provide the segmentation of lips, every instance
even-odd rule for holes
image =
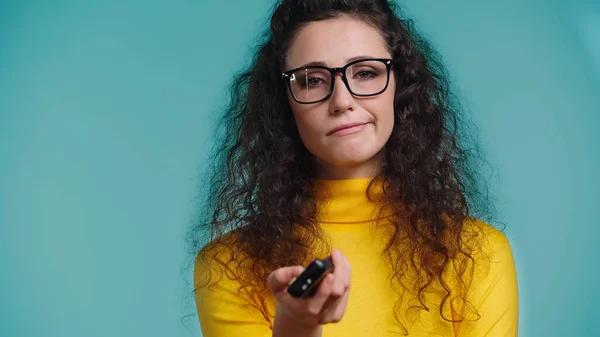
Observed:
[[[327,136],[336,135],[340,135],[352,133],[362,130],[367,123],[359,122],[355,123],[350,123],[341,125],[331,130],[327,133]]]

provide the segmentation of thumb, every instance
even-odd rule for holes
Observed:
[[[285,267],[277,269],[270,274],[267,279],[267,285],[270,290],[273,294],[283,291],[294,278],[301,274],[304,269],[302,266],[292,266],[290,267]]]

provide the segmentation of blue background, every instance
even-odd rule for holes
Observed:
[[[197,178],[209,146],[215,111],[223,105],[230,76],[246,63],[260,29],[265,26],[271,2],[266,0],[208,1],[173,0],[117,1],[22,1],[0,1],[0,336],[200,336],[191,290],[184,235],[196,212],[196,196],[204,191]],[[598,333],[600,291],[599,248],[600,137],[593,133],[600,121],[600,1],[569,0],[439,1],[405,1],[407,12],[442,53],[468,109],[478,125],[482,144],[496,170],[492,183],[499,211],[514,249],[518,270],[521,304],[521,336],[590,336]]]

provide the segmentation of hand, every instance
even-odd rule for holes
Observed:
[[[337,250],[333,249],[331,255],[334,268],[334,272],[326,276],[323,280],[314,296],[309,298],[295,298],[287,293],[287,287],[290,281],[301,273],[305,269],[301,266],[283,267],[272,272],[267,279],[267,285],[273,294],[277,301],[277,306],[275,318],[281,317],[286,321],[293,321],[307,327],[316,327],[321,324],[334,323],[339,322],[342,318],[345,312],[348,301],[351,277],[351,269],[347,258]]]

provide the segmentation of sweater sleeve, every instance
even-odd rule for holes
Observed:
[[[272,333],[270,322],[263,316],[259,310],[248,305],[239,292],[239,282],[228,277],[229,273],[223,272],[223,266],[213,262],[206,262],[197,257],[195,264],[194,273],[195,296],[197,311],[203,337],[237,337],[241,336],[254,337],[270,337]],[[206,282],[207,277],[211,278],[210,283]]]
[[[477,309],[478,319],[465,321],[459,324],[456,333],[458,337],[476,336],[481,337],[516,337],[518,333],[518,292],[516,272],[511,247],[506,237],[499,231],[489,225],[483,224],[483,230],[484,236],[481,254],[476,255],[476,264],[471,285],[467,294],[467,301]]]

